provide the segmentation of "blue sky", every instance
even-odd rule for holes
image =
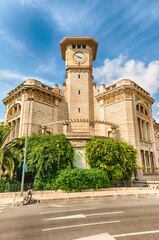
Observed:
[[[65,64],[61,57],[59,42],[66,36],[93,36],[99,43],[97,58],[94,64],[94,75],[97,85],[104,82],[107,86],[122,78],[129,78],[150,92],[155,101],[153,109],[153,116],[159,122],[159,0],[57,0],[0,0],[0,119],[4,119],[5,108],[2,102],[8,92],[24,81],[28,78],[34,78],[50,86],[57,82],[61,86],[65,79]]]

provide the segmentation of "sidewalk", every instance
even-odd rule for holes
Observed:
[[[33,198],[34,198],[41,201],[39,202],[59,199],[63,199],[66,201],[70,199],[77,198],[90,198],[92,199],[98,197],[111,197],[116,198],[119,196],[133,196],[137,198],[141,196],[148,195],[159,197],[159,193],[158,189],[154,189],[149,187],[130,187],[128,188],[111,188],[95,190],[91,190],[79,192],[73,192],[75,191],[70,192],[66,192],[61,190],[55,191],[49,190],[51,191],[33,191]],[[23,196],[20,196],[20,192],[12,193],[14,192],[10,192],[8,193],[0,193],[0,204],[14,204],[12,205],[23,202],[23,198],[27,193],[28,192],[24,192]]]

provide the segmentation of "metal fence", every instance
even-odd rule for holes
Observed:
[[[0,184],[0,190],[1,194],[3,192],[20,192],[21,190],[21,183],[12,183],[14,184],[7,182],[9,183],[4,184]],[[29,188],[34,189],[33,184],[25,184],[24,187],[24,191],[28,190]]]

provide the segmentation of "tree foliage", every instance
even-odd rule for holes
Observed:
[[[64,169],[68,167],[73,167],[73,149],[70,143],[66,138],[66,136],[62,134],[56,135],[49,135],[51,136],[34,134],[28,138],[27,151],[27,161],[26,161],[28,168],[27,172],[30,174],[32,179],[36,178],[37,179],[51,179],[53,174],[55,174],[57,170],[62,169]]]
[[[12,178],[14,169],[14,160],[15,156],[17,159],[20,155],[20,152],[18,146],[19,145],[18,143],[19,139],[16,138],[12,140],[9,142],[5,143],[12,130],[14,129],[14,127],[6,126],[0,126],[0,165],[2,169],[3,172],[2,177],[7,169],[10,178]]]
[[[86,154],[87,160],[91,167],[94,168],[98,167],[108,172],[109,179],[113,181],[128,179],[132,176],[133,171],[136,166],[136,162],[137,150],[132,147],[125,142],[124,141],[111,138],[99,138],[95,137],[88,142],[86,146]]]

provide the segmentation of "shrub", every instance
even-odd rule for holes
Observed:
[[[66,169],[60,172],[60,174],[56,177],[54,185],[54,189],[59,189],[67,191],[76,190],[74,191],[79,191],[89,189],[94,189],[105,188],[110,187],[110,181],[109,181],[107,173],[99,169],[85,169],[75,168],[73,169]]]
[[[136,160],[137,150],[132,147],[125,142],[124,141],[111,138],[100,138],[94,137],[96,138],[93,138],[87,143],[86,148],[86,156],[88,160],[89,165],[93,168],[97,167],[107,171],[110,180],[115,182],[116,181],[129,179],[132,175],[133,171],[136,166]]]

